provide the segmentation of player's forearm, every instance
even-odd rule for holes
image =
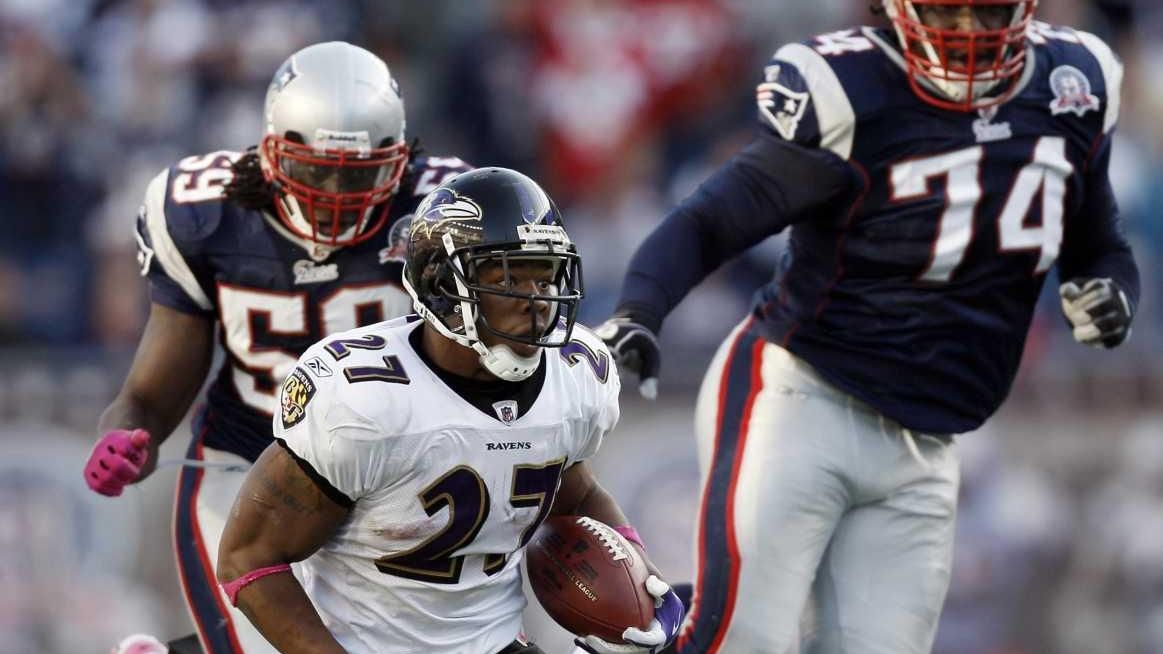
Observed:
[[[599,485],[595,483],[587,494],[575,509],[577,515],[587,516],[611,526],[616,527],[629,526],[629,521],[612,495]],[[646,552],[644,547],[637,543],[632,543],[633,547],[639,551],[650,572],[662,578],[662,573],[652,562]]]
[[[666,216],[636,251],[627,269],[618,306],[620,312],[630,312],[636,319],[654,328],[699,283],[723,264],[790,225],[809,219],[827,220],[846,213],[864,188],[864,180],[850,165],[829,151],[806,148],[769,135],[761,135],[712,175],[696,191]]]
[[[595,483],[574,509],[573,513],[582,516],[587,516],[611,526],[622,526],[628,524],[628,520],[613,497],[601,486]]]
[[[98,432],[103,433],[110,430],[139,428],[149,430],[152,438],[157,442],[163,441],[176,427],[185,413],[158,411],[147,402],[124,391],[103,411],[98,421]]]
[[[298,581],[293,574],[284,573],[266,576],[248,585],[237,594],[237,606],[272,645],[282,654],[345,654],[345,650],[328,630]]]

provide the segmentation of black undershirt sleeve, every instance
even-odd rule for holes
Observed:
[[[863,178],[853,166],[832,152],[788,142],[764,131],[702,184],[697,191],[672,210],[638,248],[625,275],[618,309],[655,328],[686,294],[720,265],[792,224],[809,219],[834,217],[848,209],[864,186]]]
[[[354,506],[355,501],[336,488],[313,468],[310,463],[298,456],[283,439],[275,438],[275,442],[279,444],[328,498],[340,506],[350,509]]]
[[[1140,292],[1139,273],[1129,244],[1124,235],[1118,207],[1110,184],[1108,172],[1112,139],[1108,133],[1088,166],[1083,202],[1079,211],[1067,219],[1058,265],[1061,281],[1067,281],[1076,278],[1110,278],[1125,292],[1133,313],[1138,303]]]

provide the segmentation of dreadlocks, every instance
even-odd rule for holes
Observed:
[[[233,177],[224,187],[225,197],[246,209],[259,210],[272,208],[275,198],[275,189],[265,178],[262,171],[256,147],[251,146],[246,153],[231,165]]]

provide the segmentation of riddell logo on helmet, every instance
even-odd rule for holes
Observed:
[[[318,150],[329,150],[333,149],[354,150],[364,153],[370,150],[370,138],[367,131],[343,132],[319,128],[315,131],[313,147]]]

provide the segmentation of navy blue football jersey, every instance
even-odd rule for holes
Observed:
[[[271,426],[279,386],[305,348],[327,335],[411,313],[411,300],[400,284],[411,212],[423,196],[451,176],[470,168],[456,157],[420,157],[409,164],[409,170],[391,202],[385,227],[376,236],[355,245],[331,250],[295,236],[270,212],[246,209],[224,197],[223,186],[232,178],[231,163],[241,156],[240,152],[221,151],[185,158],[150,181],[137,224],[138,256],[143,276],[148,276],[151,301],[181,311],[216,318],[226,358],[209,388],[200,422],[202,444],[254,460],[271,441]]]
[[[923,102],[910,90],[904,60],[891,33],[866,27],[829,34],[781,48],[767,66],[756,92],[763,135],[673,214],[673,224],[690,223],[715,243],[699,247],[715,262],[791,225],[788,248],[773,282],[759,292],[754,314],[768,338],[815,366],[829,381],[909,428],[930,433],[959,433],[977,428],[1004,400],[1014,379],[1035,305],[1046,274],[1057,262],[1062,277],[1108,276],[1127,287],[1127,294],[1137,298],[1137,274],[1121,231],[1107,175],[1111,136],[1117,120],[1122,67],[1106,44],[1091,34],[1036,22],[1029,32],[1027,64],[1012,97],[1000,105],[970,113],[943,110]],[[649,264],[643,247],[632,264],[620,305],[661,317],[688,291],[670,280],[691,275]],[[672,241],[671,255],[693,229],[662,226],[657,240]]]

